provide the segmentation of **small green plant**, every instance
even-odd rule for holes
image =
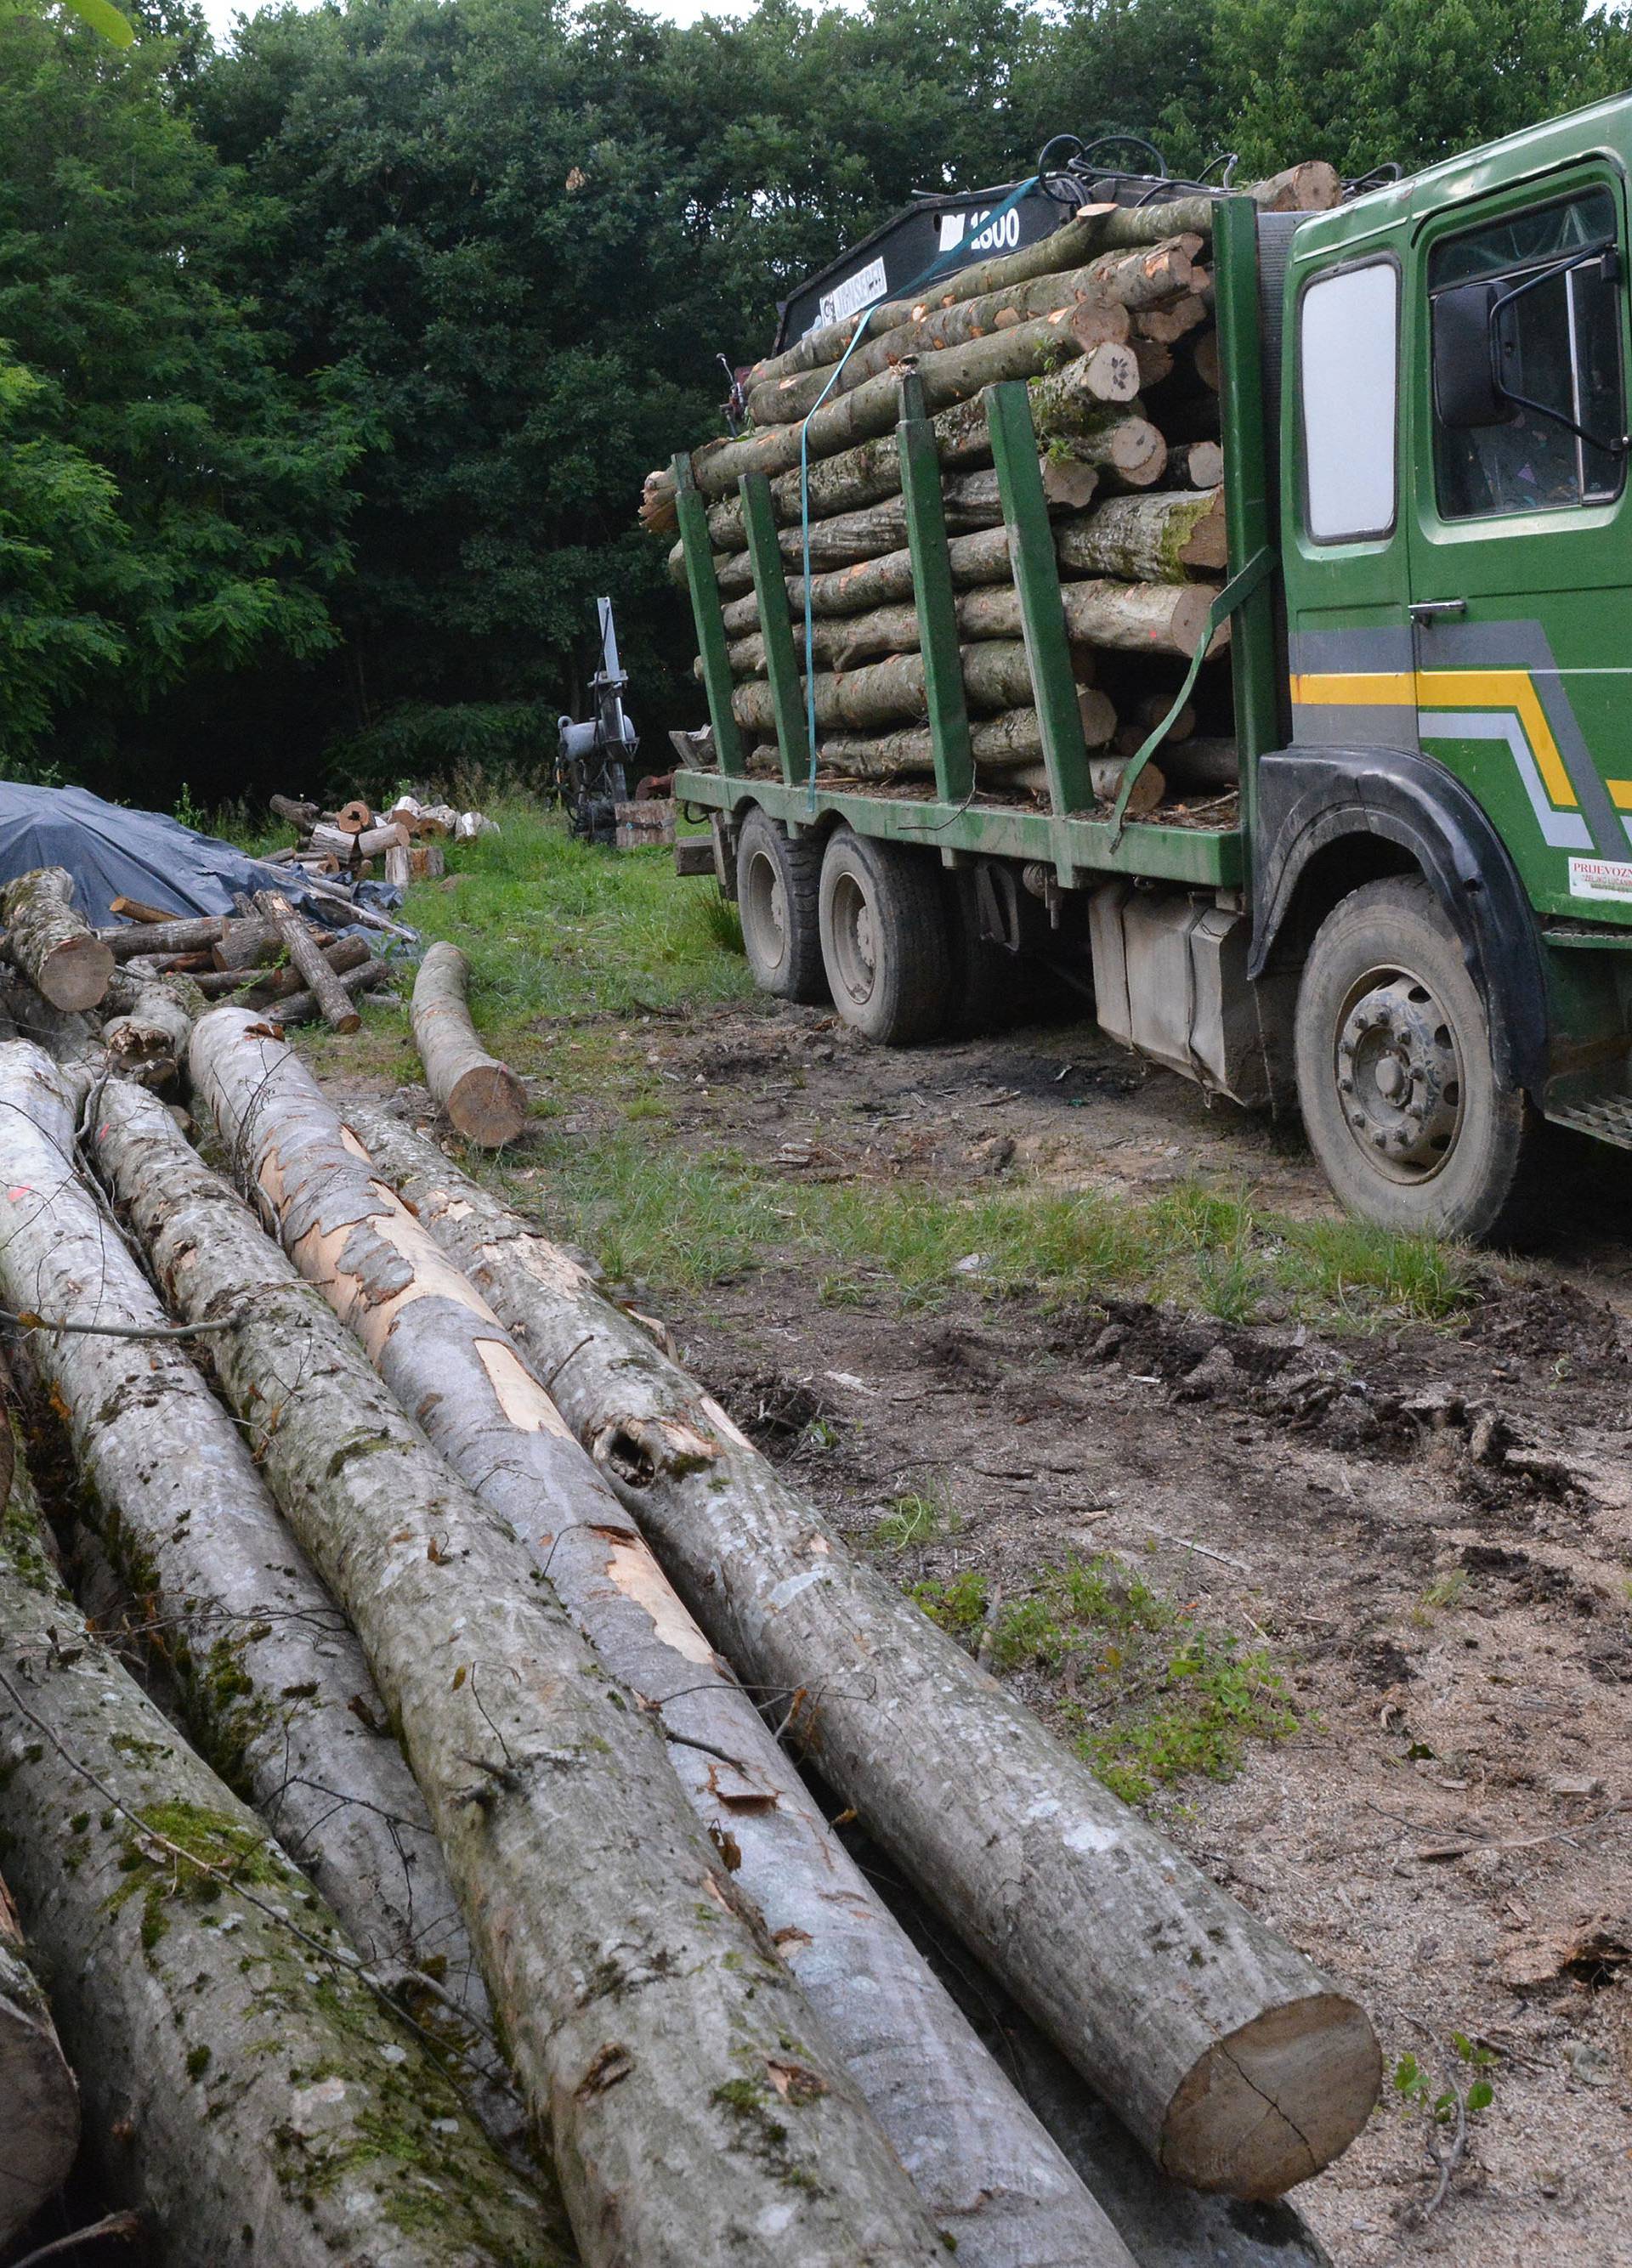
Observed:
[[[183,782],[179,790],[174,807],[174,815],[180,824],[196,832],[209,832],[209,814],[193,800],[188,784]]]
[[[929,1579],[914,1585],[910,1594],[932,1621],[960,1640],[967,1640],[980,1631],[986,1619],[988,1594],[986,1578],[975,1570],[967,1570],[949,1582]]]
[[[1104,1733],[1088,1732],[1078,1742],[1079,1751],[1114,1793],[1133,1803],[1148,1801],[1156,1786],[1191,1775],[1227,1781],[1238,1771],[1248,1739],[1278,1742],[1296,1731],[1298,1719],[1288,1699],[1285,1684],[1266,1648],[1244,1649],[1234,1637],[1214,1638],[1196,1630],[1167,1660],[1156,1700],[1145,1712]]]
[[[745,952],[740,914],[736,904],[715,894],[706,895],[701,902],[701,924],[709,940],[718,947],[740,956]]]
[[[1458,2030],[1451,2035],[1451,2058],[1438,2086],[1428,2069],[1409,2051],[1399,2058],[1391,2078],[1400,2112],[1421,2120],[1424,2153],[1437,2176],[1433,2196],[1417,2210],[1416,2220],[1425,2221],[1440,2208],[1466,2154],[1471,2123],[1489,2109],[1494,2100],[1494,2088],[1489,2073],[1496,2063],[1495,2052]]]
[[[1454,1567],[1441,1573],[1429,1583],[1411,1611],[1409,1619],[1419,1628],[1430,1627],[1435,1613],[1454,1607],[1461,1599],[1468,1586],[1469,1575],[1465,1568]]]
[[[927,1491],[909,1491],[896,1497],[875,1528],[875,1540],[882,1548],[895,1551],[920,1547],[938,1539],[949,1523],[950,1507],[933,1484]]]

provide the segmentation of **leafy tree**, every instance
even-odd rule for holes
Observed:
[[[0,334],[13,351],[5,401],[15,453],[6,480],[35,500],[12,504],[22,525],[48,490],[73,532],[33,561],[35,624],[56,623],[41,652],[79,697],[60,719],[57,746],[69,762],[112,769],[129,792],[131,759],[165,739],[157,705],[181,683],[239,670],[270,652],[309,659],[334,640],[324,594],[350,563],[343,534],[359,422],[332,378],[296,387],[278,377],[271,342],[233,278],[263,216],[167,98],[161,77],[171,56],[162,41],[116,55],[95,35],[17,11],[0,22]],[[37,690],[10,713],[14,734],[37,709]]]

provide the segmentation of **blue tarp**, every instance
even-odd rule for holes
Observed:
[[[196,833],[170,816],[111,805],[84,789],[39,787],[0,781],[0,884],[33,868],[59,865],[74,876],[78,907],[96,927],[112,924],[111,900],[122,895],[179,916],[232,913],[233,894],[276,887],[294,903],[315,910],[299,874],[253,859],[227,843]]]

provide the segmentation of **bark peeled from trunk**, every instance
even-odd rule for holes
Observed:
[[[589,1656],[523,1540],[496,1521],[424,1440],[324,1301],[242,1212],[224,1207],[211,1238],[159,1254],[166,1290],[188,1314],[248,1305],[247,1321],[215,1344],[217,1373],[256,1437],[273,1490],[358,1633],[429,1806],[530,2107],[551,2131],[567,2205],[589,2268],[805,2267],[927,2268],[942,2256],[929,2220],[678,1787],[658,1728]],[[242,1010],[217,1008],[196,1027],[190,1058],[196,1086],[260,1201],[314,1276],[366,1275],[388,1316],[411,1305],[417,1285],[393,1239],[415,1228],[352,1150],[304,1066]],[[447,1266],[440,1289],[456,1298],[464,1280]]]
[[[1222,571],[1227,563],[1224,502],[1222,488],[1207,493],[1187,490],[1110,498],[1085,519],[1074,521],[1056,530],[1056,549],[1061,566],[1070,572],[1117,578],[1135,583],[1157,584],[1182,583],[1195,574]]]
[[[66,2180],[78,2152],[80,2130],[78,2090],[58,2040],[45,1993],[24,1956],[24,1936],[4,1881],[0,1880],[0,2246],[5,2245]]]
[[[349,1033],[358,1028],[362,1019],[353,998],[324,959],[322,950],[304,921],[279,893],[265,889],[256,894],[255,902],[262,916],[276,932],[293,965],[303,976],[325,1020],[338,1033]]]
[[[818,673],[815,681],[815,703],[817,725],[860,730],[903,719],[916,720],[927,717],[926,672],[920,654],[904,654],[843,674]],[[989,713],[1026,703],[1032,696],[1031,677],[1024,646],[1016,640],[972,643],[960,650],[965,692],[970,706]],[[775,704],[769,684],[751,680],[739,685],[733,694],[733,711],[742,730],[762,733],[775,730]],[[1113,715],[1104,738],[1115,727]]]
[[[527,1120],[527,1094],[519,1078],[506,1065],[481,1049],[468,1005],[469,961],[458,946],[440,941],[429,948],[421,964],[413,989],[411,1019],[413,1034],[433,1100],[462,1138],[488,1148],[498,1148],[518,1138]]]
[[[8,1876],[31,1941],[50,1968],[56,2025],[79,2078],[97,2170],[110,2193],[139,2202],[154,2254],[170,2268],[218,2268],[227,2261],[322,2268],[343,2259],[395,2268],[569,2268],[572,2255],[549,2234],[540,2203],[494,2155],[430,2054],[361,1979],[335,1917],[256,1818],[187,1745],[110,1651],[93,1637],[51,1571],[35,1517],[13,1507],[0,1549],[0,1823],[8,1839]]]
[[[899,419],[900,389],[896,373],[887,372],[824,404],[802,425],[772,425],[693,460],[698,486],[708,497],[727,494],[744,472],[785,473],[800,462],[801,432],[810,458],[831,454],[891,428]],[[1028,379],[1080,352],[1063,310],[1055,315],[1000,331],[927,358],[919,372],[927,409],[932,411],[972,399],[992,383],[1011,379]],[[1116,389],[1109,398],[1129,399],[1136,385],[1133,358],[1126,349],[1106,344],[1093,350],[1098,384]]]
[[[1377,2042],[1360,2005],[1207,1880],[1097,1781],[962,1650],[848,1551],[710,1400],[597,1290],[587,1271],[410,1135],[375,1144],[378,1160],[551,1380],[551,1395],[633,1510],[676,1587],[741,1676],[791,1701],[794,1723],[831,1785],[1119,2114],[1164,2169],[1193,2185],[1249,2198],[1273,2196],[1315,2173],[1350,2143],[1374,2104],[1381,2075]]]
[[[73,904],[74,880],[63,867],[33,868],[12,880],[0,894],[0,919],[5,924],[7,949],[13,962],[52,1006],[66,1012],[83,1012],[96,1006],[104,997],[114,970],[114,954]],[[153,928],[144,924],[144,934],[152,937]]]
[[[1133,2267],[1093,2203],[1019,2102],[844,1851],[752,1704],[681,1604],[604,1476],[573,1440],[513,1341],[464,1278],[454,1284],[439,1248],[378,1181],[369,1185],[375,1212],[321,1278],[322,1286],[396,1395],[492,1514],[528,1542],[535,1562],[605,1665],[670,1738],[669,1758],[699,1819],[725,1852],[737,1887],[755,1903],[796,1978],[809,1981],[812,2005],[932,2213],[956,2233],[959,2257],[989,2268],[1033,2268],[1045,2260]],[[395,1263],[383,1298],[363,1249],[372,1231]]]

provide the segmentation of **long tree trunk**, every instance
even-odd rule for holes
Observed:
[[[0,2135],[5,2139],[0,2155],[0,2246],[4,2246],[65,2181],[77,2155],[80,2130],[78,2090],[59,2042],[44,1992],[24,1956],[24,1936],[4,1881],[0,1879]]]
[[[283,1026],[315,1021],[325,1013],[314,993],[306,989],[272,998],[267,1012]],[[370,959],[347,968],[338,980],[343,991],[354,1004],[361,995],[380,989],[395,973],[391,963]]]
[[[831,454],[895,425],[899,416],[900,387],[894,372],[882,374],[822,406],[804,425],[772,425],[696,460],[698,485],[706,496],[727,493],[744,472],[785,473],[800,461],[801,432],[809,457]],[[1008,379],[1028,379],[1080,352],[1064,310],[1053,316],[1015,327],[927,357],[919,372],[926,405],[931,411],[971,399],[991,384]],[[1102,399],[1130,399],[1136,383],[1133,358],[1125,348],[1107,344],[1092,350]]]
[[[71,875],[61,866],[33,869],[13,879],[0,894],[0,917],[6,928],[6,948],[14,964],[53,1007],[67,1012],[83,1012],[97,1005],[105,995],[114,968],[113,954],[73,904],[74,883]]]
[[[921,719],[928,714],[925,666],[920,655],[908,653],[841,674],[818,673],[815,681],[815,705],[817,725],[862,730],[903,719]],[[965,694],[971,706],[988,713],[1024,704],[1032,696],[1030,669],[1023,643],[996,640],[970,644],[960,652]],[[739,684],[733,695],[733,711],[743,730],[764,733],[775,729],[775,703],[769,684],[751,680]],[[1112,711],[1102,737],[1108,739],[1116,721]]]
[[[469,962],[457,946],[440,941],[428,948],[414,983],[411,1016],[412,1031],[432,1099],[463,1138],[485,1147],[498,1147],[516,1139],[526,1122],[527,1093],[514,1072],[479,1046],[468,1005]]]
[[[383,1290],[359,1250],[366,1240],[356,1226],[338,1256],[329,1246],[315,1279],[366,1347],[398,1400],[418,1413],[432,1441],[501,1522],[528,1540],[537,1564],[605,1664],[666,1731],[671,1760],[700,1819],[725,1848],[737,1886],[755,1902],[796,1977],[812,1984],[811,2002],[934,2215],[956,2233],[959,2254],[987,2268],[1038,2268],[1046,2261],[1133,2268],[1081,2185],[1063,2165],[845,1853],[757,1712],[681,1605],[605,1478],[569,1434],[506,1333],[463,1280],[449,1297],[447,1261],[380,1182],[373,1183],[373,1228],[412,1277]]]
[[[820,743],[820,760],[838,771],[860,778],[885,778],[932,775],[934,769],[933,747],[928,729],[920,725],[861,739],[826,735]],[[1000,769],[1041,761],[1043,752],[1040,725],[1034,707],[1019,707],[992,718],[971,720],[971,751],[978,766]]]
[[[110,1651],[94,1638],[53,1574],[33,1516],[14,1502],[0,1546],[0,1828],[7,1837],[9,1878],[30,1938],[50,1968],[55,2021],[84,2092],[86,2132],[108,2191],[137,2202],[165,2267],[331,2268],[340,2259],[389,2268],[567,2268],[572,2254],[551,2235],[541,2205],[503,2165],[466,2114],[435,2059],[363,1981],[335,1917],[255,1817],[185,1744]]]
[[[117,962],[137,956],[151,956],[210,947],[231,924],[225,916],[181,917],[160,924],[129,923],[96,932],[99,940],[107,946]]]
[[[352,997],[322,956],[324,953],[309,929],[282,895],[270,889],[256,892],[255,903],[261,914],[277,933],[293,966],[299,970],[327,1023],[339,1034],[357,1030],[361,1015]]]
[[[1221,571],[1228,563],[1222,489],[1209,492],[1185,490],[1109,498],[1084,519],[1072,521],[1056,529],[1056,549],[1061,566],[1070,572],[1117,578],[1144,584],[1182,583],[1193,574]]]
[[[408,1134],[365,1119],[374,1157],[550,1378],[552,1397],[619,1486],[679,1591],[742,1676],[790,1698],[791,1714],[829,1781],[951,1925],[972,1944],[1168,2171],[1195,2186],[1269,2197],[1316,2173],[1352,2140],[1374,2104],[1381,2074],[1376,2036],[1359,2005],[1193,1867],[1148,1823],[1120,1803],[947,1637],[846,1550],[709,1399],[598,1291],[585,1270]]]
[[[428,1973],[478,2029],[488,2025],[487,2004],[423,1801],[385,1719],[359,1646],[288,1532],[239,1432],[180,1346],[159,1340],[38,1332],[33,1357],[63,1413],[90,1495],[87,1509],[112,1562],[143,1602],[201,1748],[237,1793],[257,1806],[369,1959]],[[164,1328],[165,1313],[85,1185],[70,1170],[78,1090],[36,1048],[0,1049],[0,1105],[11,1184],[40,1191],[39,1202],[0,1213],[0,1285],[11,1307],[140,1331]],[[144,1178],[141,1205],[149,1215],[167,1203],[162,1129],[176,1133],[170,1114],[142,1089],[114,1079],[100,1094],[93,1137],[99,1158],[128,1187]]]
[[[155,1259],[168,1294],[189,1314],[245,1307],[245,1320],[214,1348],[218,1373],[254,1433],[275,1492],[357,1629],[427,1800],[529,2104],[552,2132],[562,2184],[587,2262],[605,2268],[830,2267],[927,2268],[942,2255],[928,2218],[678,1787],[658,1727],[592,1660],[521,1538],[495,1521],[426,1443],[323,1301],[269,1241],[228,1226],[218,1200],[208,1234],[186,1235],[171,1212],[153,1223]],[[314,1272],[361,1273],[386,1304],[380,1322],[411,1316],[413,1283],[391,1237],[410,1217],[382,1214],[380,1191],[299,1063],[245,1012],[221,1007],[200,1020],[190,1054],[196,1087],[291,1247]],[[463,1281],[447,1267],[439,1289],[456,1298]]]

